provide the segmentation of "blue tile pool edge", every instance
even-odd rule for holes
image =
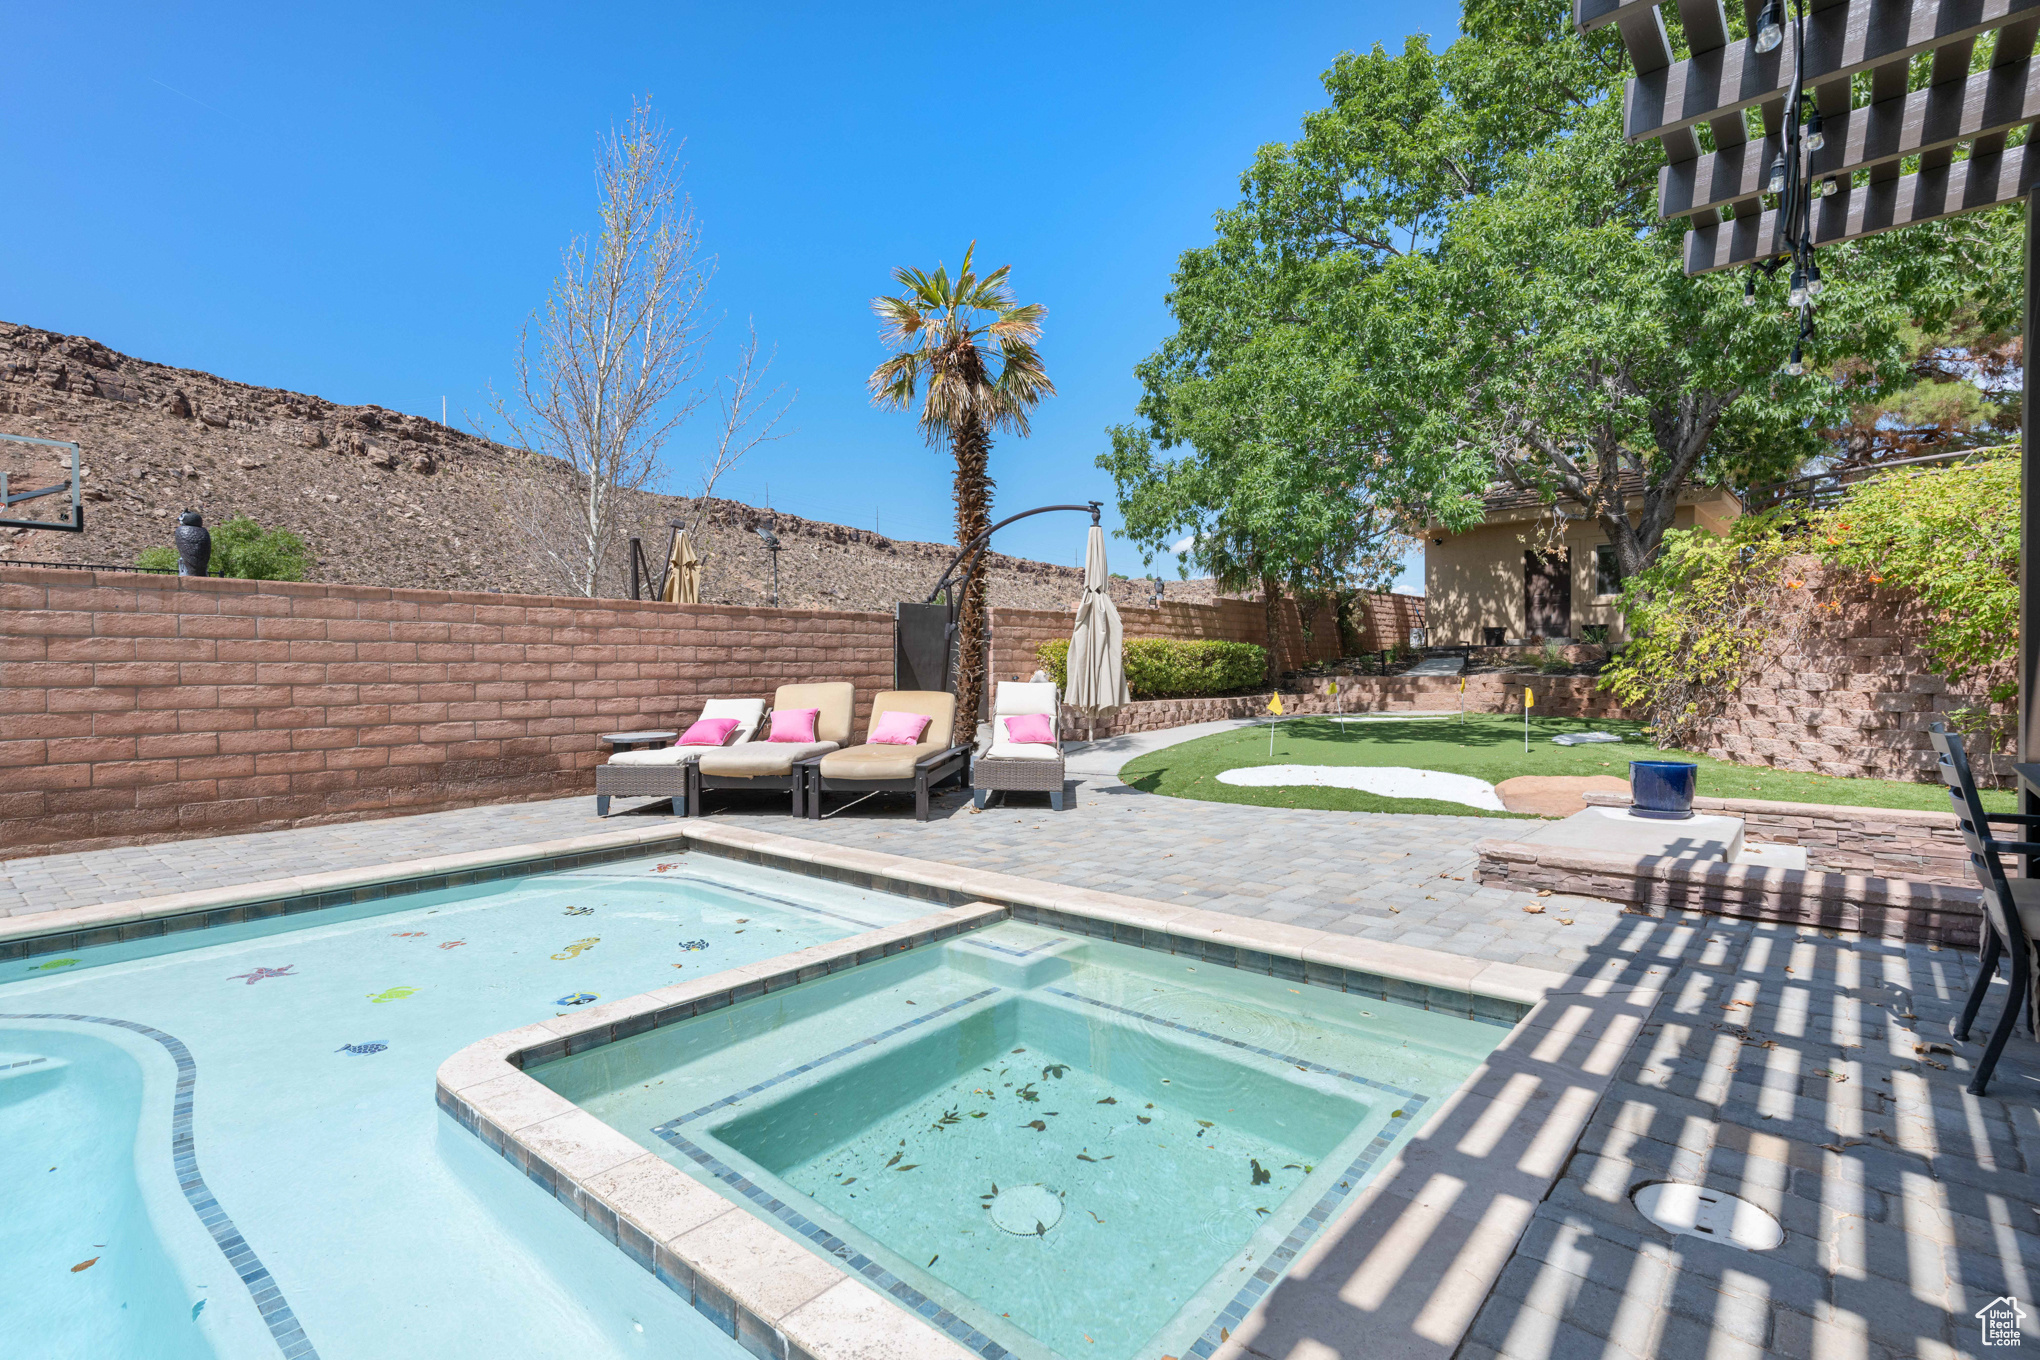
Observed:
[[[185,1044],[174,1036],[141,1023],[113,1018],[67,1013],[0,1013],[0,1020],[39,1020],[106,1025],[125,1029],[158,1042],[174,1061],[177,1072],[170,1123],[170,1149],[175,1173],[186,1200],[247,1290],[285,1360],[317,1360],[317,1353],[272,1275],[206,1184],[198,1165],[194,1123],[197,1065]]]
[[[1005,1360],[1012,1352],[848,1242],[806,1216],[680,1132],[683,1127],[728,1106],[1004,991],[995,985],[861,1039],[654,1127],[651,1131],[786,1230],[802,1238],[984,1360]],[[1059,988],[1048,987],[1048,994],[1113,1012],[1398,1097],[1402,1105],[1235,1293],[1226,1301],[1185,1354],[1208,1360],[1317,1234],[1429,1102],[1429,1098],[1400,1087]]]

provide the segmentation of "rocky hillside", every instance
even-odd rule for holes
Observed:
[[[125,356],[90,339],[0,322],[0,433],[74,441],[84,450],[87,530],[83,535],[0,529],[0,562],[30,560],[127,565],[145,548],[168,544],[179,511],[198,508],[213,526],[240,515],[299,533],[317,558],[316,580],[385,586],[543,593],[557,589],[506,513],[506,489],[534,472],[526,456],[466,432],[375,406],[342,406],[315,396],[251,386]],[[863,529],[812,521],[718,499],[704,508],[705,601],[766,604],[771,580],[770,557],[753,529],[770,524],[781,541],[780,598],[788,606],[889,610],[896,601],[923,599],[953,552],[952,546],[889,539]],[[1072,606],[1082,586],[1077,569],[994,554],[990,575],[992,603],[1036,609]],[[695,518],[693,501],[649,495],[631,513],[656,570],[670,520]],[[51,484],[52,460],[0,441],[0,455],[16,489]],[[1209,600],[1210,582],[1170,582],[1168,599]],[[1147,600],[1152,585],[1135,579],[1114,583],[1121,604]],[[55,497],[14,511],[46,517],[57,509]],[[1117,545],[1130,568],[1137,561],[1128,547]],[[1083,522],[1069,517],[1073,543]]]

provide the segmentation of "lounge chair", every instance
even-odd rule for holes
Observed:
[[[999,682],[996,688],[989,747],[974,760],[971,779],[976,805],[983,808],[992,792],[1047,792],[1052,810],[1064,809],[1065,763],[1060,741],[1058,692],[1053,682]],[[1047,715],[1054,738],[1053,744],[1012,742],[1004,722],[1008,717]]]
[[[853,684],[843,682],[783,685],[774,693],[774,713],[818,709],[813,742],[775,742],[768,738],[710,751],[687,766],[688,780],[684,816],[701,816],[704,790],[784,791],[789,795],[791,815],[799,816],[803,810],[804,778],[800,763],[835,751],[850,738],[855,704]]]
[[[875,696],[865,744],[840,750],[803,762],[807,777],[808,817],[819,820],[824,792],[897,792],[914,794],[916,820],[929,820],[929,790],[950,778],[967,775],[970,746],[953,744],[955,697],[942,691],[889,691]],[[916,745],[873,744],[870,739],[886,714],[895,712],[928,717],[929,722]]]
[[[654,749],[637,749],[617,752],[596,769],[596,814],[607,817],[612,797],[673,798],[676,813],[683,812],[688,769],[701,754],[717,747],[670,745]],[[754,740],[766,709],[763,699],[714,699],[704,702],[700,720],[731,719],[739,724],[723,744],[727,747]]]

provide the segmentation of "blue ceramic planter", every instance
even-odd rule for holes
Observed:
[[[1686,819],[1693,816],[1692,805],[1697,783],[1697,767],[1694,763],[1666,761],[1632,761],[1630,765],[1632,792],[1632,814],[1643,817],[1668,820]]]

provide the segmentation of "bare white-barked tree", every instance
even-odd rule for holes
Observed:
[[[515,365],[515,400],[491,394],[493,413],[531,460],[530,475],[515,481],[505,508],[531,556],[565,593],[595,597],[614,579],[623,537],[642,500],[665,476],[661,453],[672,435],[713,393],[719,397],[724,427],[713,455],[703,466],[703,497],[742,454],[773,438],[791,400],[765,415],[780,389],[761,390],[770,357],[760,363],[755,330],[727,379],[707,386],[697,382],[713,333],[706,297],[716,262],[702,252],[700,227],[682,187],[677,149],[647,100],[639,99],[622,129],[614,129],[598,143],[599,234],[570,241],[545,306],[522,329]]]

